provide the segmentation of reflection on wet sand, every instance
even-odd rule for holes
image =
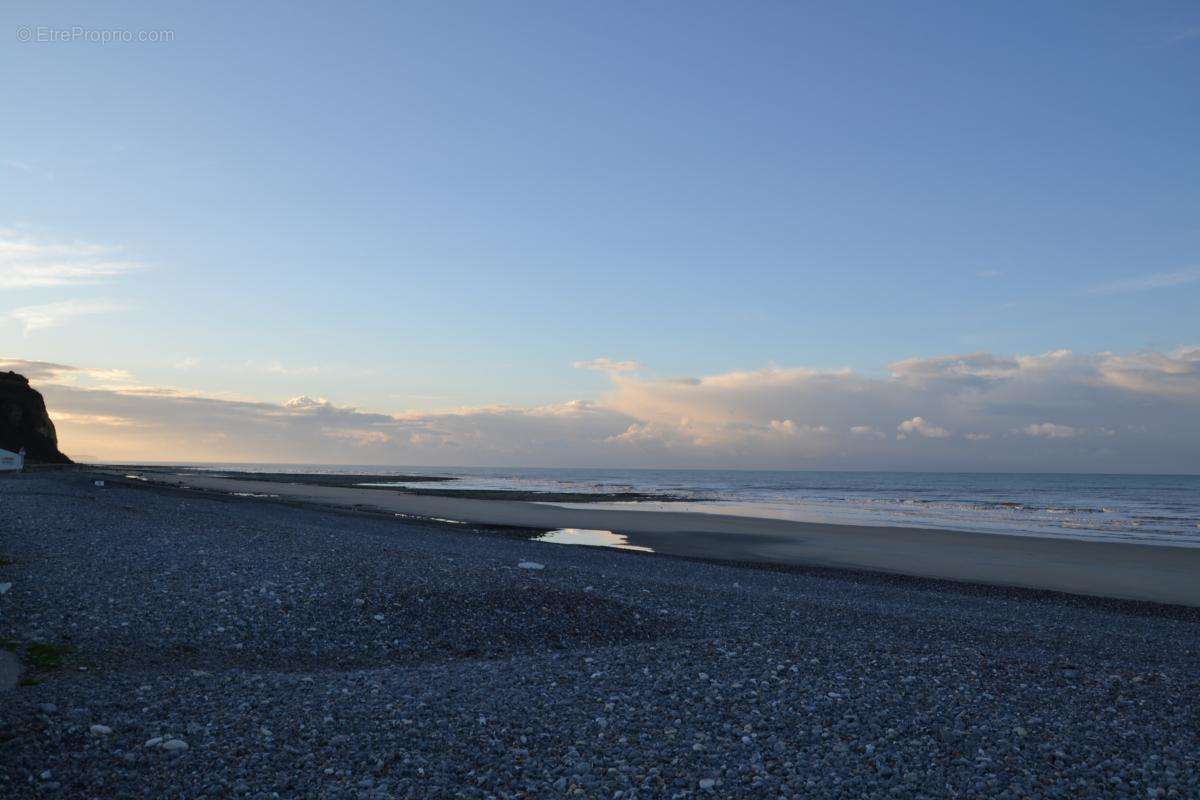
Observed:
[[[541,536],[536,540],[551,543],[607,547],[646,552],[654,552],[652,548],[629,544],[627,536],[607,530],[602,530],[575,528],[564,528],[551,531]]]

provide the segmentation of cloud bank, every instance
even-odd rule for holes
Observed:
[[[0,362],[0,368],[25,372],[43,392],[60,426],[64,451],[107,459],[258,461],[424,465],[480,465],[1151,472],[1200,472],[1200,349],[1200,345],[1163,352],[1077,354],[1062,350],[1036,355],[1003,356],[986,353],[908,359],[892,364],[885,375],[777,367],[681,379],[661,379],[610,371],[611,389],[598,400],[525,407],[485,406],[442,412],[368,413],[313,394],[275,403],[226,399],[172,388],[139,386],[120,370],[23,361]]]

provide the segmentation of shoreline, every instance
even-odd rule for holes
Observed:
[[[1200,605],[1200,548],[943,530],[939,529],[827,524],[690,512],[570,508],[549,503],[411,494],[356,488],[179,473],[158,473],[160,479],[147,484],[312,504],[486,525],[543,530],[574,529],[610,531],[626,537],[630,545],[649,548],[657,553],[694,559],[861,570],[917,577],[1195,607]]]

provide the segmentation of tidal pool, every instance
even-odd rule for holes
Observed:
[[[605,530],[570,528],[565,528],[551,531],[537,538],[538,541],[565,544],[604,547],[649,552],[654,552],[652,548],[630,544],[626,536],[609,530]]]

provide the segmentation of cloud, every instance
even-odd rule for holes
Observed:
[[[916,416],[900,423],[897,427],[897,440],[906,439],[910,434],[926,438],[934,438],[938,439],[949,438],[952,434],[947,430],[930,423],[920,416]]]
[[[1195,26],[1182,29],[1170,35],[1167,40],[1169,44],[1178,44],[1195,39],[1200,38],[1200,26]]]
[[[103,374],[109,374],[113,371],[103,370],[89,370],[77,367],[50,362],[15,359],[0,359],[0,371],[14,371],[22,374],[33,382],[39,382],[46,381],[56,383],[66,383],[73,382],[75,376],[96,372]]]
[[[84,243],[56,243],[40,242],[11,230],[0,230],[0,289],[17,289],[39,287],[59,287],[97,284],[140,268],[142,264],[133,260],[118,258],[121,248],[113,246]]]
[[[604,357],[589,360],[573,362],[572,366],[577,369],[583,369],[611,373],[634,372],[644,370],[644,366],[638,362],[630,360],[619,361]]]
[[[1103,353],[1098,356],[1096,367],[1100,379],[1106,383],[1132,391],[1152,394],[1190,397],[1200,393],[1200,345],[1179,348],[1169,353],[1144,352],[1130,355]]]
[[[1031,355],[1001,355],[984,352],[905,359],[891,364],[890,374],[879,378],[852,371],[775,367],[681,380],[651,380],[625,375],[613,376],[614,389],[601,402],[636,419],[636,426],[622,440],[671,442],[673,455],[689,450],[698,463],[748,466],[804,466],[814,468],[1130,470],[1200,471],[1200,429],[1191,417],[1200,412],[1200,347],[1182,347],[1170,352],[1076,354],[1064,349]],[[1034,448],[1029,437],[1012,437],[1011,431],[1048,421],[1085,430],[1122,430],[1147,423],[1147,413],[1156,420],[1135,438],[1122,434],[1103,444],[1078,436],[1070,450],[1052,454]],[[971,436],[943,436],[936,451],[901,448],[875,432],[897,429],[898,421],[909,421],[908,429],[896,430],[906,438],[967,430]],[[831,435],[789,438],[786,449],[768,447],[772,420],[829,428]]]
[[[868,437],[877,439],[886,438],[885,434],[871,426],[865,425],[856,425],[849,428],[851,435],[861,437]]]
[[[700,467],[848,469],[1200,472],[1200,347],[1183,347],[1167,352],[1077,354],[1062,349],[1034,355],[958,354],[901,360],[886,374],[774,367],[681,379],[651,379],[627,373],[611,373],[611,388],[601,399],[522,407],[480,406],[441,411],[366,412],[311,391],[280,403],[259,402],[173,388],[142,385],[118,370],[19,360],[0,361],[0,368],[26,373],[45,394],[67,452],[89,452],[109,460],[279,461],[357,464]],[[936,447],[912,447],[925,439],[936,440]]]
[[[392,436],[382,431],[366,431],[351,429],[328,429],[323,432],[325,436],[337,440],[343,441],[354,446],[363,447],[371,445],[387,444],[392,441]]]
[[[1173,272],[1153,274],[1117,280],[1093,286],[1087,290],[1089,294],[1098,295],[1110,295],[1144,291],[1183,285],[1200,281],[1200,269],[1190,269]]]
[[[1018,372],[1021,365],[1016,359],[998,357],[985,352],[963,355],[952,355],[927,358],[913,358],[895,362],[888,366],[894,376],[904,381],[917,383],[937,379],[957,380],[970,379],[986,379],[1009,378]]]
[[[53,421],[57,424],[68,423],[80,425],[115,427],[135,427],[141,424],[138,420],[119,416],[99,414],[86,414],[61,411],[56,413]]]
[[[116,369],[90,368],[82,368],[50,362],[8,359],[0,358],[0,371],[14,371],[24,375],[33,383],[48,382],[61,385],[84,385],[114,387],[126,384],[133,379],[127,371]]]
[[[1028,436],[1044,438],[1070,438],[1081,435],[1084,432],[1079,429],[1069,426],[1045,422],[1041,423],[1031,424],[1024,427],[1021,432]]]
[[[790,437],[830,433],[829,428],[823,425],[796,424],[793,420],[771,420],[768,426],[771,431],[782,436]]]
[[[110,313],[120,310],[120,306],[108,300],[68,300],[17,308],[8,312],[7,317],[22,323],[24,335],[28,335],[35,331],[60,326],[77,317],[90,315]]]
[[[287,401],[283,404],[285,408],[299,410],[309,410],[330,408],[331,404],[325,398],[319,398],[315,399],[307,396],[300,396]]]
[[[264,363],[251,360],[244,363],[246,369],[269,374],[287,376],[311,376],[320,373],[320,368],[316,366],[287,366],[276,360]]]

